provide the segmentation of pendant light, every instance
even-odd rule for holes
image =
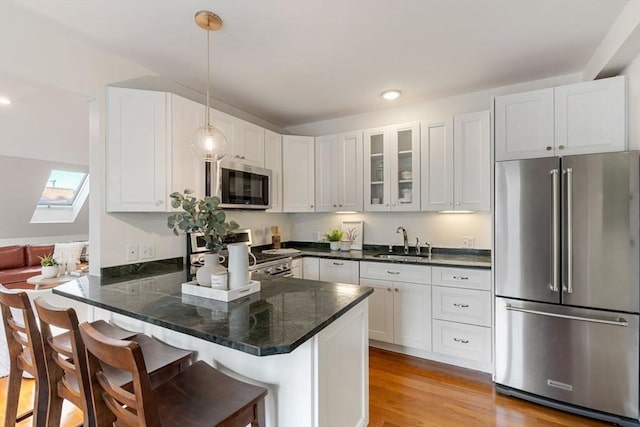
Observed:
[[[196,130],[191,141],[191,150],[198,158],[206,162],[217,162],[223,158],[226,154],[228,145],[226,136],[218,129],[211,124],[210,115],[210,31],[215,31],[221,28],[222,24],[221,18],[217,15],[209,11],[198,11],[195,16],[195,21],[198,26],[207,31],[207,76],[206,99],[205,124]]]

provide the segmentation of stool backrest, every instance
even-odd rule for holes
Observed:
[[[100,333],[88,323],[80,323],[80,333],[86,349],[90,385],[92,393],[94,409],[98,427],[106,426],[119,425],[134,427],[142,426],[155,427],[160,425],[153,397],[151,385],[140,346],[134,341],[117,340]],[[101,363],[131,373],[133,382],[133,393],[109,381],[103,370]]]
[[[49,399],[49,390],[47,382],[47,372],[40,332],[28,297],[26,292],[15,292],[0,286],[0,310],[9,352],[10,364],[9,382],[5,412],[5,425],[11,425],[33,414],[33,426],[45,426],[47,410]],[[23,370],[34,376],[36,381],[34,401],[34,410],[21,415],[17,417],[18,402]]]
[[[90,427],[95,425],[91,400],[89,381],[89,376],[84,346],[80,335],[78,318],[74,308],[60,308],[51,306],[43,298],[37,297],[34,302],[40,320],[42,340],[48,372],[48,382],[53,394],[57,393],[58,398],[67,399],[82,410],[84,414],[84,425]],[[66,334],[57,336],[55,340],[52,334],[51,326],[67,330]],[[49,423],[58,425],[61,413],[50,414]],[[60,405],[52,405],[58,413],[61,409]]]

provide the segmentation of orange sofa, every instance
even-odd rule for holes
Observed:
[[[26,280],[30,277],[38,275],[41,272],[40,257],[54,253],[54,244],[51,245],[17,245],[0,247],[0,284],[8,288],[15,288],[32,289],[33,285],[26,284]]]

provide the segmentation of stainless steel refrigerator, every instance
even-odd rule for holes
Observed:
[[[551,406],[625,425],[638,425],[639,399],[640,223],[639,172],[640,164],[638,151],[496,162],[495,171],[495,323],[496,361],[495,382],[497,391]]]

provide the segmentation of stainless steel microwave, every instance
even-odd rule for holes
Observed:
[[[221,201],[220,206],[224,208],[249,209],[267,209],[271,208],[271,199],[272,171],[268,169],[224,160],[220,162],[220,172],[219,170],[220,184],[217,195]],[[216,188],[214,178],[216,173],[209,173],[207,179],[211,182],[208,182],[207,188],[211,189],[209,193],[214,192]]]

